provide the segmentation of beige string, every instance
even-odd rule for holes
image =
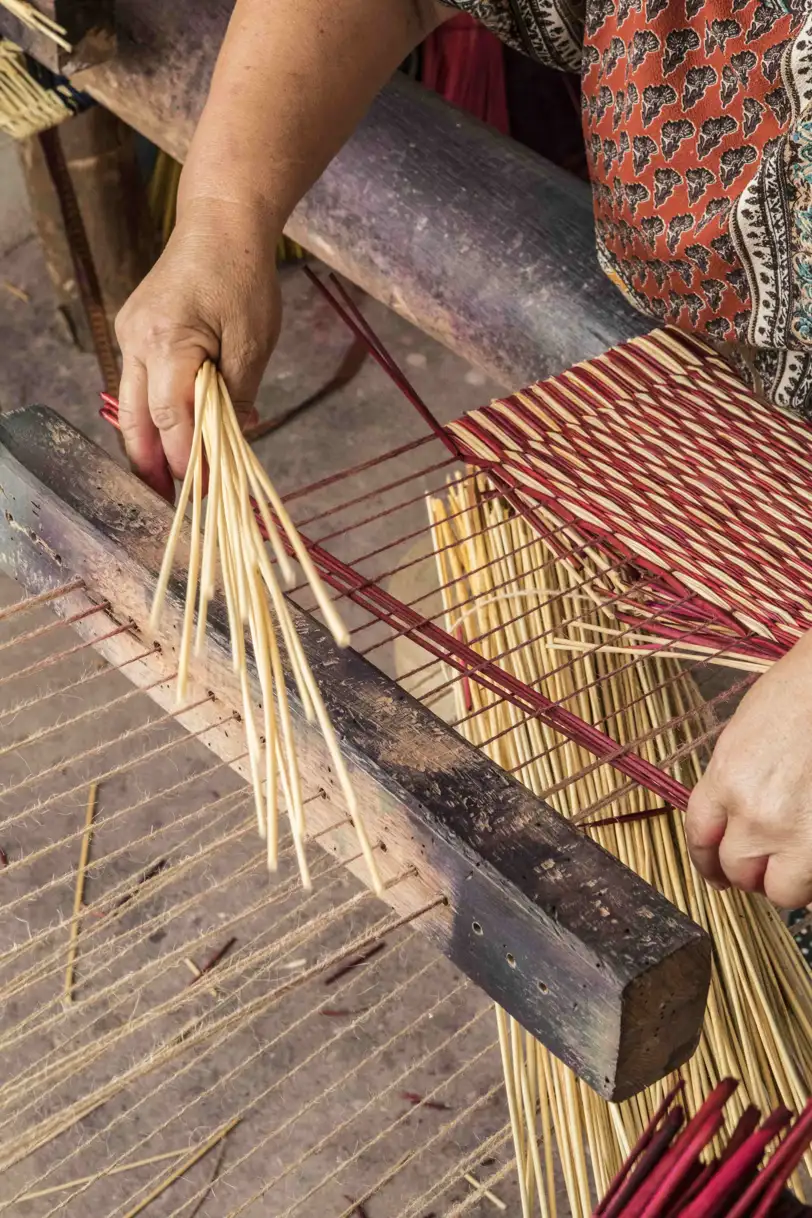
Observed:
[[[16,615],[28,612],[34,608],[57,600],[75,591],[83,589],[85,585],[83,579],[77,578],[52,590],[20,600],[0,609],[0,623]]]
[[[89,719],[99,717],[99,707],[93,706],[69,719],[58,721],[50,726],[41,728],[19,741],[13,742],[0,749],[0,759],[9,754],[17,752],[34,744],[39,744],[44,740],[59,732],[73,727]],[[172,680],[172,675],[161,678],[143,687],[136,687],[107,702],[104,709],[108,711],[129,702],[143,694],[147,694]],[[48,774],[47,770],[41,775],[36,775],[37,779]],[[65,765],[61,762],[59,768]]]
[[[481,1011],[448,1036],[441,1043],[414,1062],[409,1063],[383,1092],[373,1097],[332,1129],[281,1171],[267,1181],[237,1208],[230,1211],[228,1218],[236,1218],[289,1175],[301,1167],[312,1156],[320,1151],[337,1135],[344,1131],[360,1116],[396,1087],[404,1082],[412,1072],[420,1069],[426,1062],[453,1043],[456,1038],[476,1025],[486,1012]],[[327,1181],[336,1176],[385,1138],[411,1116],[411,1110],[407,1110],[402,1115],[386,1125],[371,1139],[363,1144],[351,1155],[340,1161],[303,1195],[289,1206],[278,1218],[287,1218],[322,1188]],[[459,1076],[476,1064],[494,1047],[489,1043],[465,1062],[426,1094],[425,1099],[430,1101]],[[482,1097],[464,1113],[443,1127],[441,1133],[457,1125],[487,1100]],[[380,1179],[375,1185],[376,1191],[384,1181]],[[501,1084],[497,1084],[493,1090],[498,1090]]]
[[[74,691],[100,678],[120,672],[127,665],[139,660],[144,660],[153,655],[154,651],[150,649],[125,661],[117,666],[105,665],[89,673],[62,686],[58,686],[32,698],[23,700],[0,713],[0,722],[22,714],[33,709],[40,709],[48,702],[60,696]]]
[[[307,974],[301,974],[228,1014],[217,1018],[197,1019],[178,1036],[171,1037],[139,1063],[51,1118],[28,1130],[21,1143],[7,1143],[3,1148],[2,1168],[7,1169],[34,1150],[48,1142],[135,1082],[180,1056],[190,1054],[190,1060],[170,1079],[163,1079],[146,1095],[110,1123],[111,1128],[132,1114],[148,1099],[160,1093],[171,1081],[175,1081],[225,1042],[232,1033],[240,1029],[253,1015],[262,1013],[286,994],[309,978]],[[157,1005],[142,1018],[108,1036],[106,1048],[110,1048],[184,1002],[194,1001],[194,991],[185,988],[177,1000]],[[331,910],[314,919],[303,938],[305,942],[330,922],[336,911]],[[309,973],[320,972],[332,967],[347,955],[348,949],[331,954]],[[72,1151],[46,1171],[43,1180],[74,1157]],[[161,1131],[155,1129],[134,1146],[130,1146],[116,1162]],[[224,984],[235,970],[233,965],[217,972]],[[265,953],[272,959],[280,945],[275,942]],[[212,1038],[212,1044],[198,1053],[190,1052]],[[287,950],[298,950],[302,941],[295,938]],[[81,1069],[87,1069],[87,1058],[80,1057]],[[167,1118],[160,1130],[170,1123],[179,1112]],[[255,978],[251,977],[240,988],[234,998]],[[38,1100],[46,1098],[55,1087],[39,1095]],[[221,1077],[209,1090],[214,1090],[224,1081]],[[214,1007],[215,1012],[225,1006],[221,1000]],[[94,1133],[85,1145],[92,1143],[98,1135]],[[0,1204],[0,1214],[8,1207]],[[198,1101],[198,1095],[186,1107]],[[357,941],[351,947],[357,951]]]
[[[231,714],[196,731],[177,736],[165,744],[146,751],[130,761],[123,762],[97,775],[95,781],[102,783],[120,776],[147,761],[153,761],[193,739],[198,739],[235,721],[234,715]],[[57,764],[48,771],[59,770],[67,764],[73,765],[106,748],[119,745],[157,726],[163,726],[174,720],[172,714],[151,720],[140,726],[66,761]],[[81,782],[70,788],[47,797],[28,807],[24,812],[8,817],[0,823],[0,831],[6,830],[35,812],[40,813],[58,801],[64,801],[86,788],[87,782]],[[184,709],[189,710],[210,700],[205,698],[198,702]],[[37,780],[35,775],[20,786],[24,787]],[[16,789],[10,788],[6,791],[0,791],[0,799]]]
[[[130,624],[116,627],[107,633],[75,645],[67,649],[49,655],[21,669],[16,670],[0,678],[0,687],[17,680],[27,678],[39,672],[44,671],[81,652],[90,650],[98,644],[131,631]],[[115,671],[115,666],[110,666],[111,671]]]
[[[164,972],[168,966],[182,962],[185,956],[259,912],[280,903],[291,893],[290,883],[284,890],[262,898],[233,916],[230,920],[165,953],[159,961],[151,961],[100,990],[95,988],[84,1003],[85,1008],[102,1003],[121,990],[126,997],[141,988],[154,972]],[[83,1062],[87,1053],[99,1057],[113,1045],[144,1026],[160,1013],[170,1013],[192,1000],[193,995],[186,991],[167,1000],[124,1028],[117,1029],[78,1052]],[[157,929],[161,929],[177,914],[191,908],[202,896],[198,893],[186,901],[183,906],[157,915],[143,926],[135,928],[127,937],[140,943]],[[289,941],[297,942],[311,930],[307,927],[296,928],[261,952],[259,956],[273,958],[274,951],[283,954],[289,950]],[[99,975],[107,972],[116,959],[122,959],[131,950],[125,944],[111,959],[105,960],[95,972],[88,972],[86,979],[87,986]],[[224,888],[257,867],[258,859],[240,868],[215,887],[208,889],[208,894]],[[220,976],[227,979],[246,963],[243,955],[236,955],[218,971]],[[298,915],[298,911],[291,911],[263,930],[263,937],[276,931],[290,918]],[[367,894],[361,893],[350,899],[340,910],[353,909]],[[37,1031],[47,1030],[52,1024],[60,1021],[56,1012],[51,1021],[40,1021],[36,1026]],[[62,1071],[68,1071],[72,1061],[63,1053],[61,1057]],[[341,871],[342,864],[334,864],[323,875]],[[33,1077],[29,1071],[19,1079],[23,1085]],[[17,1040],[6,1038],[3,1048],[13,1047]],[[55,1001],[45,1005],[55,1010]],[[5,1084],[0,1090],[1,1096],[9,1084]],[[46,1071],[49,1078],[53,1078],[54,1072]]]
[[[57,630],[73,625],[98,613],[106,612],[109,608],[109,604],[105,602],[98,605],[92,605],[66,618],[56,618],[52,621],[40,627],[16,635],[0,644],[0,653],[12,648],[38,641]]]
[[[444,995],[403,1028],[397,1031],[365,1058],[278,1125],[238,1159],[234,1160],[223,1174],[223,1179],[246,1162],[339,1089],[344,1087],[372,1062],[383,1056],[394,1047],[401,1038],[413,1033],[425,1022],[431,1019],[442,1006],[467,988],[467,982],[461,982],[451,992]],[[438,961],[431,961],[412,976],[398,983],[369,1009],[353,1019],[347,1028],[336,1033],[327,1044],[356,1030],[371,1020],[371,1015],[379,1015],[382,1009],[402,994],[432,967]],[[299,1064],[256,1096],[240,1110],[241,1119],[246,1119],[253,1108],[268,1098],[280,1087],[307,1066],[323,1055],[327,1045],[313,1051]],[[303,1021],[316,1013],[323,1004],[323,997],[310,1011],[287,1030],[289,1036]],[[183,1211],[181,1206],[166,1218],[174,1218]],[[241,1070],[249,1063],[242,1063]],[[349,989],[349,983],[341,988]],[[415,1063],[413,1068],[417,1068],[420,1063]]]
[[[490,1102],[502,1090],[502,1082],[493,1085],[456,1116],[443,1124],[436,1133],[378,1178],[368,1191],[368,1197],[377,1192],[404,1167],[414,1162],[439,1141],[458,1128],[475,1113]],[[496,1045],[492,1043],[464,1063],[428,1095],[436,1095],[445,1084],[454,1080],[473,1065],[477,1064],[488,1051],[495,1049]],[[289,1208],[279,1218],[288,1218],[316,1191],[312,1189]],[[407,1120],[411,1113],[406,1112],[384,1132],[395,1128]],[[380,1134],[361,1149],[366,1151],[376,1144],[384,1134]],[[358,1158],[361,1152],[357,1153],[340,1165],[340,1169]],[[353,1213],[350,1207],[342,1212],[339,1218],[348,1218]],[[479,1146],[472,1158],[474,1163],[478,1161],[482,1152]],[[460,1177],[459,1166],[455,1166],[454,1172]],[[324,1177],[318,1187],[322,1187],[328,1177]],[[411,1217],[412,1207],[407,1212]]]
[[[169,713],[157,718],[148,720],[144,724],[123,733],[119,736],[92,747],[69,759],[63,759],[42,771],[12,785],[0,789],[0,800],[12,796],[36,782],[41,781],[63,770],[66,764],[76,767],[80,763],[115,745],[120,744],[155,728],[176,723],[176,713]],[[184,707],[178,713],[185,713],[214,700],[210,694]],[[212,725],[206,730],[212,730]]]
[[[224,1029],[229,1032],[243,1026],[282,997],[307,981],[335,967],[341,961],[363,950],[381,938],[410,923],[440,903],[444,898],[439,898],[408,915],[386,920],[371,932],[363,933],[310,968],[264,995],[245,1004],[231,1016],[227,1016],[202,1031],[193,1030],[182,1044],[169,1046],[167,1056],[175,1056],[199,1045],[216,1031]],[[166,1079],[158,1083],[148,1096],[139,1100],[126,1112],[114,1117],[105,1130],[92,1134],[85,1144],[90,1145],[103,1133],[108,1134],[118,1123],[134,1113],[146,1100],[158,1094],[167,1083]],[[194,1056],[173,1076],[173,1082],[192,1069],[223,1041],[219,1040]],[[128,1148],[128,1153],[159,1133],[197,1101],[196,1096],[133,1147]],[[329,926],[335,915],[335,911],[328,910],[310,923],[313,933],[324,926]],[[46,1171],[44,1179],[70,1159],[70,1154]],[[140,1072],[147,1073],[161,1063],[153,1058]],[[125,1076],[116,1082],[117,1093],[123,1089],[130,1080]],[[208,1091],[217,1089],[223,1080],[219,1078]],[[0,1213],[7,1209],[7,1204],[0,1204]],[[371,899],[368,894],[362,892],[361,897]],[[57,1211],[51,1210],[45,1218]]]

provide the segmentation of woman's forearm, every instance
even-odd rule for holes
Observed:
[[[376,94],[408,52],[449,14],[432,0],[237,0],[209,93],[181,178],[175,229],[161,258],[121,311],[116,324],[123,366],[120,394],[120,419],[128,454],[137,472],[168,499],[174,494],[173,480],[185,476],[192,442],[195,377],[204,359],[217,360],[242,421],[250,421],[258,388],[279,331],[281,303],[275,271],[278,238],[292,209],[345,141]]]
[[[180,215],[197,200],[215,199],[261,207],[279,232],[294,207],[352,132],[380,88],[414,47],[450,13],[433,0],[238,0],[214,73],[209,97],[192,143],[182,177],[178,203]]]

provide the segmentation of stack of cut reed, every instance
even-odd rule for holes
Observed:
[[[525,682],[636,750],[656,765],[680,753],[670,772],[687,787],[695,785],[706,759],[702,747],[690,750],[690,742],[703,736],[708,720],[698,688],[675,658],[643,653],[633,662],[610,644],[617,627],[584,593],[592,561],[586,552],[580,574],[500,499],[484,495],[487,484],[470,476],[449,488],[447,504],[431,499],[429,508],[446,628]],[[682,1072],[689,1108],[698,1110],[709,1090],[727,1076],[743,1083],[729,1104],[729,1120],[738,1121],[750,1102],[768,1112],[783,1104],[797,1111],[806,1104],[812,1072],[812,991],[806,966],[781,918],[765,901],[734,892],[719,893],[707,887],[691,868],[679,812],[589,829],[596,839],[712,934],[715,964],[704,1032],[696,1054]],[[497,1012],[524,1214],[555,1215],[552,1146],[556,1145],[572,1214],[587,1218],[629,1154],[674,1080],[667,1080],[617,1107],[602,1100],[501,1011]],[[585,810],[600,808],[601,820],[646,810],[652,798],[607,765],[596,767],[591,754],[473,682],[456,682],[458,719],[464,735],[564,815],[577,821]]]
[[[687,1120],[679,1085],[670,1091],[595,1212],[595,1218],[710,1218],[801,1218],[812,1210],[796,1201],[785,1189],[786,1181],[812,1142],[812,1100],[794,1121],[786,1110],[777,1109],[762,1121],[760,1111],[754,1105],[735,1123],[728,1137],[724,1134],[726,1105],[739,1086],[734,1080],[723,1080],[691,1119]]]
[[[295,556],[337,645],[347,646],[348,634],[281,499],[242,432],[223,378],[210,362],[204,363],[196,378],[194,429],[189,465],[180,493],[155,594],[152,616],[153,629],[158,625],[187,508],[192,503],[191,542],[178,668],[178,703],[186,701],[192,651],[199,655],[205,643],[208,611],[219,573],[227,611],[234,669],[241,683],[243,718],[259,833],[266,840],[269,869],[276,869],[278,856],[279,795],[284,797],[303,885],[311,887],[306,852],[307,826],[286,677],[287,671],[306,719],[320,728],[376,892],[381,893],[381,882],[331,721],[307,660],[279,580],[291,588],[296,581],[289,554]],[[249,634],[262,695],[261,712],[257,719],[247,667],[246,630]],[[205,470],[208,474],[208,497],[203,530]]]
[[[19,47],[7,40],[0,40],[0,130],[14,139],[25,139],[54,126],[70,116],[74,111],[63,85],[57,80],[42,82],[29,71],[29,62]]]
[[[0,130],[14,139],[25,139],[58,124],[74,112],[69,89],[61,82],[43,69],[37,69],[36,77],[29,69],[30,62],[20,48],[9,40],[0,39]],[[48,38],[65,51],[71,52],[65,29],[25,0],[0,0],[3,6],[27,27]]]

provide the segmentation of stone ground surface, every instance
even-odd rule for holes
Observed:
[[[213,759],[194,741],[153,758],[154,750],[177,736],[177,728],[145,726],[157,712],[144,696],[124,698],[130,685],[86,653],[30,677],[11,679],[16,671],[69,645],[65,629],[6,648],[0,670],[0,713],[29,699],[52,698],[0,720],[3,847],[10,859],[0,940],[3,951],[16,950],[1,980],[14,989],[0,1016],[0,1050],[4,1080],[22,1079],[22,1091],[0,1115],[0,1140],[18,1136],[129,1067],[183,1024],[221,1001],[236,1010],[236,991],[255,999],[293,963],[297,969],[381,918],[381,907],[366,898],[280,960],[252,965],[252,944],[270,950],[266,912],[238,923],[234,980],[215,996],[195,991],[192,1006],[132,1033],[139,1015],[181,993],[188,975],[181,962],[161,970],[161,959],[208,934],[211,951],[250,904],[269,900],[269,885],[245,808],[194,821],[194,833],[177,819],[233,790],[232,776],[197,777]],[[236,1029],[216,1050],[144,1078],[0,1176],[0,1214],[36,1218],[53,1213],[124,1216],[171,1164],[113,1178],[85,1193],[19,1201],[21,1191],[93,1173],[123,1155],[143,1157],[174,1146],[193,1146],[250,1102],[251,1114],[231,1136],[221,1180],[198,1211],[209,1218],[238,1212],[279,1217],[336,1165],[381,1132],[379,1145],[294,1212],[337,1215],[386,1169],[468,1109],[501,1078],[492,1018],[484,997],[470,988],[442,1001],[462,979],[419,938],[402,932],[372,972],[351,983],[339,1005],[355,1011],[384,996],[406,977],[426,969],[374,1023],[333,1039],[339,1019],[308,1013],[326,995],[315,981]],[[35,402],[51,406],[118,458],[117,436],[98,416],[99,377],[94,358],[70,348],[56,315],[11,148],[0,143],[0,409],[7,411]],[[377,367],[369,362],[350,385],[258,446],[265,463],[283,492],[365,460],[422,432],[412,410]],[[182,861],[176,880],[133,902],[106,932],[102,920],[88,931],[79,965],[80,1001],[64,1012],[59,1001],[87,783],[94,774],[130,763],[144,752],[151,756],[103,783],[88,899],[104,911],[104,894],[165,855]],[[281,343],[259,397],[263,418],[307,396],[333,374],[348,341],[342,325],[296,272],[285,277],[286,319]],[[443,420],[487,399],[498,387],[383,308],[368,304],[368,317]],[[365,1204],[366,1218],[392,1218],[508,1118],[499,1092]],[[353,879],[337,875],[306,909],[296,888],[274,908],[274,921],[287,917],[280,933],[357,896]],[[72,1049],[114,1036],[120,1030],[119,1051],[85,1060],[60,1083],[27,1087],[26,1081],[42,1062],[59,1063]],[[147,1208],[147,1215],[192,1217],[196,1193],[214,1168],[211,1157]],[[411,1109],[390,1081],[404,1074],[399,1088],[423,1094],[447,1080],[481,1049],[482,1057],[441,1092],[449,1111]],[[384,519],[355,532],[347,547],[374,550],[392,536]],[[326,1145],[244,1210],[253,1193],[325,1136]],[[460,1181],[414,1217],[444,1213],[470,1189]],[[53,621],[44,611],[6,627],[1,643]],[[425,508],[420,501],[398,522],[402,534],[423,525]],[[312,1098],[319,1106],[278,1134],[284,1119]],[[513,1215],[519,1208],[511,1177],[497,1188]],[[63,724],[19,753],[9,746]],[[414,1032],[385,1050],[385,1042],[421,1019]],[[359,1072],[329,1095],[329,1086],[357,1064]],[[4,604],[20,595],[8,579],[0,590]],[[362,495],[374,476],[360,473],[352,488]],[[38,1007],[38,1031],[17,1031]],[[312,1053],[313,1061],[290,1082],[286,1075]],[[330,1141],[329,1132],[356,1113],[358,1118]],[[105,749],[82,762],[78,754],[107,741]],[[407,456],[391,478],[419,467]],[[162,792],[186,780],[182,800]],[[83,686],[61,695],[52,691],[80,679]],[[26,291],[28,304],[6,289],[6,282]],[[379,658],[389,668],[396,660],[389,648]],[[498,1212],[483,1200],[472,1213]],[[437,489],[427,475],[418,490]],[[122,980],[141,968],[137,985]],[[243,1165],[228,1167],[259,1146]],[[276,1086],[266,1103],[256,1098]]]

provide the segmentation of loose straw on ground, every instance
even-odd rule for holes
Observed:
[[[577,819],[594,806],[603,824],[585,830],[712,934],[715,966],[699,1050],[681,1071],[690,1110],[697,1111],[711,1087],[727,1076],[743,1082],[730,1104],[729,1121],[736,1122],[750,1102],[767,1112],[782,1104],[799,1111],[806,1103],[812,1068],[812,988],[806,964],[778,914],[762,899],[735,892],[718,893],[704,885],[690,865],[680,812],[616,823],[616,818],[646,811],[652,796],[554,730],[470,681],[454,681],[457,719],[465,736],[566,817]],[[447,630],[456,629],[476,649],[527,684],[598,726],[691,788],[706,763],[708,711],[685,663],[703,658],[686,654],[683,663],[667,654],[641,651],[635,662],[613,643],[620,625],[610,608],[584,602],[585,579],[599,577],[598,563],[581,537],[569,537],[579,548],[577,565],[555,550],[500,499],[489,498],[487,482],[467,478],[448,490],[448,504],[430,500],[430,520]],[[673,1082],[673,1076],[619,1106],[604,1102],[501,1010],[498,1023],[524,1216],[557,1217],[551,1151],[556,1144],[572,1218],[588,1218]]]
[[[123,1218],[136,1218],[166,1191],[173,1184],[183,1176],[215,1147],[227,1137],[240,1122],[240,1118],[236,1118],[214,1134],[165,1178],[156,1185],[154,1189],[133,1208],[128,1211]]]
[[[288,548],[297,559],[336,644],[347,646],[348,634],[279,495],[242,433],[225,382],[209,361],[198,372],[195,389],[195,415],[191,454],[155,593],[151,622],[156,629],[166,595],[187,507],[191,500],[192,512],[186,595],[178,659],[178,701],[186,699],[192,654],[199,655],[205,643],[207,617],[219,569],[228,620],[234,671],[240,679],[245,729],[258,830],[266,845],[269,870],[277,869],[280,795],[284,798],[303,886],[312,886],[305,849],[307,830],[295,741],[294,716],[285,675],[289,673],[306,719],[319,727],[369,871],[371,887],[379,895],[384,891],[335,732],[304,652],[280,579],[290,588],[296,582]],[[255,708],[247,666],[246,627],[253,652],[262,699],[261,707]],[[203,522],[203,483],[205,465],[210,470],[205,526]],[[267,553],[263,528],[276,563]]]
[[[507,1205],[499,1198],[486,1186],[481,1183],[471,1173],[465,1173],[463,1177],[476,1191],[482,1197],[488,1200],[494,1207],[503,1212],[507,1210]]]
[[[174,1159],[179,1159],[187,1152],[183,1149],[176,1149],[127,1163],[119,1164],[96,1173],[72,1179],[63,1183],[26,1193],[16,1198],[20,1202],[33,1201],[92,1184],[111,1176],[122,1174],[141,1168],[151,1166]]]
[[[98,784],[94,782],[90,788],[86,807],[85,826],[81,843],[79,864],[77,874],[73,913],[71,924],[66,973],[64,999],[65,1003],[70,1004],[74,1002],[75,970],[82,911],[84,903],[84,891],[92,837]]]

